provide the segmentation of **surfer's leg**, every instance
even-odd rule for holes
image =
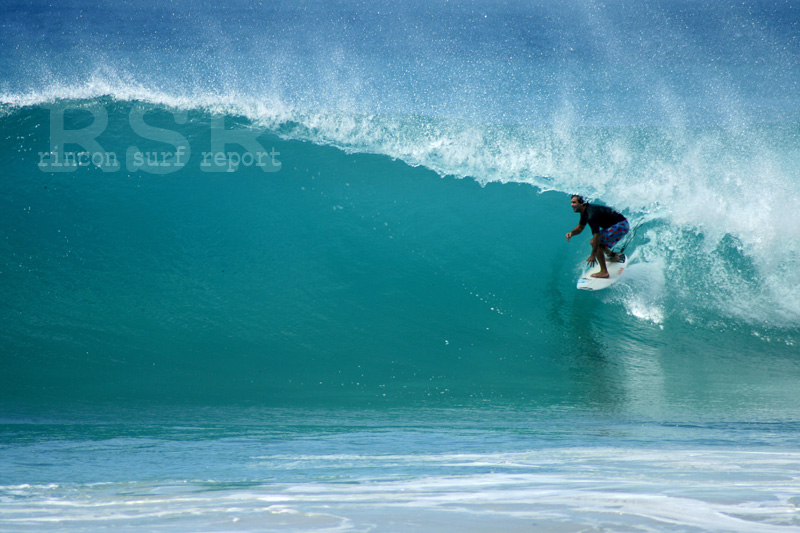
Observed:
[[[612,261],[619,261],[618,254],[614,254],[611,250],[629,231],[629,224],[627,220],[624,220],[612,226],[603,231],[601,244],[608,250],[609,255],[612,259]],[[618,259],[614,259],[615,256]]]
[[[605,249],[601,249],[596,258],[598,262],[600,267],[600,271],[591,275],[591,277],[598,278],[608,278],[609,274],[607,270],[605,255]]]
[[[607,255],[610,262],[619,262],[622,260],[622,256],[612,251],[613,246],[617,244],[628,231],[629,227],[627,220],[625,220],[606,229],[600,233],[601,243],[601,248],[605,255]]]

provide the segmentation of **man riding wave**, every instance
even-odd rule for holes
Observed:
[[[606,255],[610,262],[618,262],[622,257],[611,250],[628,232],[630,228],[628,221],[622,214],[608,207],[587,203],[580,195],[572,195],[571,200],[571,206],[574,212],[580,213],[580,220],[578,225],[565,235],[568,243],[572,237],[581,233],[588,223],[593,235],[591,241],[592,251],[587,261],[591,266],[597,261],[600,266],[600,271],[590,276],[597,278],[609,278],[606,262]]]

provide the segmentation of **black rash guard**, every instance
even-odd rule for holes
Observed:
[[[604,206],[590,204],[586,204],[585,210],[581,213],[580,222],[581,227],[588,223],[593,235],[599,233],[601,229],[606,229],[618,223],[626,220],[624,216],[618,212],[608,207]]]

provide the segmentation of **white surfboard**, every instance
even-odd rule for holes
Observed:
[[[627,266],[626,257],[622,253],[622,260],[618,262],[611,262],[606,259],[606,264],[609,274],[609,278],[594,278],[590,275],[600,271],[600,266],[596,262],[593,267],[589,267],[577,281],[577,288],[582,290],[593,291],[602,290],[607,288],[616,283],[620,278]]]

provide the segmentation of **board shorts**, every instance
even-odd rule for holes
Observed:
[[[610,250],[615,245],[627,234],[630,229],[629,224],[627,220],[619,222],[600,232],[600,243]]]

